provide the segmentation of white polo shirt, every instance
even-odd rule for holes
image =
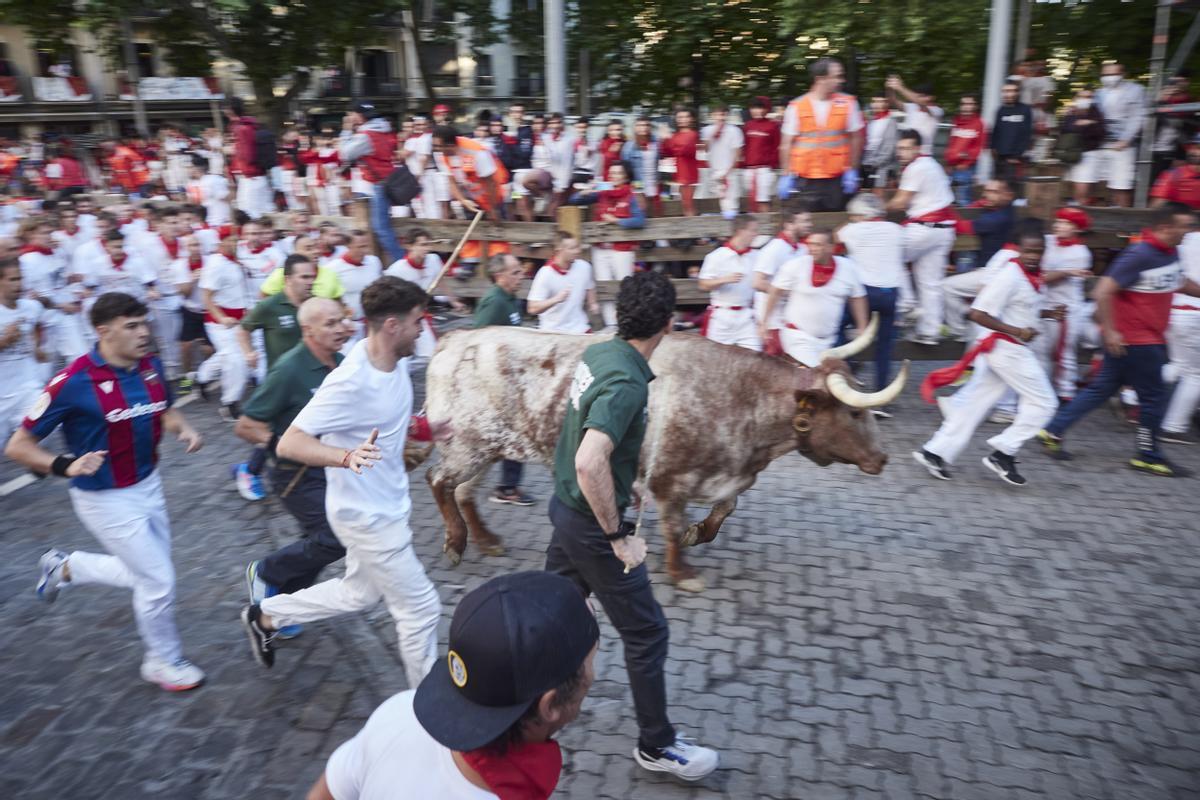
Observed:
[[[251,282],[243,265],[229,259],[219,252],[206,257],[199,281],[199,289],[213,291],[213,301],[218,307],[232,309],[245,309],[251,307],[257,296],[257,290],[251,291]]]
[[[836,268],[830,280],[818,288],[812,281],[814,262],[811,255],[804,254],[790,260],[781,267],[771,285],[790,292],[783,316],[788,324],[818,340],[827,340],[830,346],[835,339],[844,314],[847,300],[853,297],[864,297],[866,292],[853,262],[841,257],[834,256]]]
[[[351,311],[355,319],[363,319],[361,296],[364,289],[382,275],[382,264],[378,257],[369,254],[365,255],[361,265],[352,264],[346,260],[346,254],[344,253],[324,263],[325,267],[335,270],[343,287],[342,301]]]
[[[426,291],[444,264],[437,253],[428,253],[419,266],[414,266],[407,256],[403,257],[392,264],[386,269],[384,274],[412,282],[419,286]]]
[[[248,247],[243,243],[238,246],[237,257],[244,266],[247,274],[251,280],[253,295],[257,297],[262,285],[271,274],[278,268],[282,267],[286,257],[278,248],[270,244],[263,248],[255,249]]]
[[[942,167],[930,156],[920,155],[905,167],[900,177],[899,190],[913,192],[907,214],[910,219],[921,217],[952,205],[954,201],[954,196],[950,186],[949,180]]]
[[[798,255],[808,253],[806,245],[799,242],[794,244],[777,235],[760,249],[754,263],[754,272],[764,274],[768,280],[773,279],[782,265]],[[755,292],[754,303],[757,318],[761,321],[767,298],[767,292]],[[768,325],[772,329],[780,327],[783,320],[783,304],[779,303],[776,308]]]
[[[591,264],[581,259],[576,259],[565,274],[548,263],[540,268],[533,280],[527,299],[531,301],[547,301],[566,289],[571,292],[566,299],[538,315],[540,330],[578,334],[587,333],[591,326],[584,308],[587,291],[595,286]]]
[[[871,220],[848,224],[839,230],[838,237],[846,246],[849,256],[854,262],[860,278],[865,285],[880,288],[898,288],[902,283],[904,266],[903,255],[903,229],[900,225],[882,220]]]
[[[736,283],[723,285],[710,292],[711,302],[714,307],[742,307],[748,309],[752,306],[754,298],[753,281],[756,260],[758,253],[753,249],[741,254],[726,244],[709,253],[703,261],[698,277],[702,280],[710,280],[724,277],[734,273],[741,273],[742,279]]]

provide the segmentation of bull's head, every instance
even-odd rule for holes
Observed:
[[[880,449],[877,424],[869,409],[891,403],[900,395],[908,376],[909,362],[905,362],[897,376],[889,386],[878,392],[868,393],[861,390],[844,359],[863,351],[870,343],[877,327],[877,318],[873,318],[870,325],[856,340],[824,353],[820,367],[802,370],[801,385],[795,392],[796,408],[792,423],[799,452],[822,467],[835,462],[855,465],[868,474],[880,474],[887,461],[887,455]]]

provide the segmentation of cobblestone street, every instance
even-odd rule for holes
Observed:
[[[1183,800],[1200,796],[1200,480],[1151,478],[1124,467],[1134,431],[1101,411],[1072,432],[1073,463],[1053,462],[1029,445],[1022,456],[1027,488],[1006,487],[979,464],[994,426],[985,424],[947,483],[935,482],[908,456],[939,422],[911,385],[882,432],[891,463],[879,478],[839,465],[821,469],[793,454],[772,464],[713,543],[689,553],[709,584],[703,595],[675,591],[661,572],[661,540],[652,532],[650,563],[672,630],[668,685],[674,722],[721,753],[721,770],[692,787],[642,771],[630,758],[636,732],[619,640],[603,620],[596,681],[579,720],[561,735],[567,763],[557,796],[580,798],[878,798]],[[139,680],[140,649],[126,592],[90,587],[66,592],[50,607],[34,598],[37,557],[48,547],[95,549],[70,507],[64,481],[46,479],[0,498],[0,798],[256,798],[301,798],[334,748],[355,733],[378,703],[406,686],[386,610],[309,625],[302,637],[282,644],[272,672],[254,665],[238,622],[245,564],[291,538],[294,524],[273,499],[250,505],[237,496],[227,470],[247,449],[217,417],[215,405],[196,401],[183,411],[208,437],[203,452],[187,457],[175,441],[164,441],[162,471],[173,523],[179,621],[187,655],[209,673],[205,688],[173,696]],[[444,600],[443,641],[451,612],[465,591],[499,572],[540,568],[551,529],[544,513],[551,488],[545,468],[531,468],[525,487],[540,500],[534,509],[480,506],[510,550],[492,559],[469,550],[461,567],[451,568],[441,554],[442,526],[420,468],[412,475],[416,547]],[[1169,451],[1181,464],[1200,470],[1200,451],[1174,445]],[[14,464],[2,464],[0,484],[21,476]]]

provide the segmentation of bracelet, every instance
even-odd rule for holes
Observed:
[[[350,462],[353,452],[349,450],[346,450],[340,465],[343,468],[349,468]]]
[[[636,527],[632,522],[626,521],[622,521],[619,525],[617,530],[611,534],[607,533],[603,534],[605,541],[612,542],[635,535]]]
[[[63,455],[59,455],[54,458],[51,467],[51,473],[60,477],[68,477],[67,470],[78,458],[74,456]]]

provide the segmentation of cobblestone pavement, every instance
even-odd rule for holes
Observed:
[[[843,465],[820,469],[791,454],[766,470],[714,544],[691,552],[710,584],[702,596],[674,591],[660,571],[658,538],[651,539],[656,590],[672,622],[668,682],[674,721],[723,753],[720,771],[691,787],[639,770],[628,755],[636,734],[619,642],[604,621],[597,681],[579,721],[563,733],[567,765],[558,796],[586,798],[1019,798],[1112,798],[1150,800],[1200,797],[1200,557],[1197,479],[1171,481],[1132,473],[1122,466],[1133,432],[1105,412],[1094,414],[1072,438],[1079,460],[1062,465],[1029,448],[1022,465],[1032,482],[1024,491],[1002,485],[981,467],[984,433],[963,456],[952,484],[934,482],[907,455],[936,425],[936,412],[909,392],[883,432],[893,463],[875,479]],[[43,606],[33,596],[36,557],[49,546],[94,548],[70,509],[63,482],[46,479],[0,500],[0,798],[279,798],[303,796],[331,751],[356,731],[379,701],[405,687],[392,629],[385,611],[318,623],[281,648],[271,673],[254,667],[237,622],[245,563],[290,538],[294,528],[273,501],[245,504],[227,479],[227,467],[245,451],[209,405],[196,402],[184,411],[209,437],[205,450],[188,458],[174,441],[164,445],[163,472],[173,522],[180,622],[188,655],[209,672],[207,687],[175,697],[138,679],[140,653],[126,592],[86,587]],[[441,524],[423,479],[413,481],[416,546],[444,599],[443,631],[462,593],[500,571],[539,568],[550,530],[544,514],[549,474],[532,468],[526,487],[542,501],[535,509],[483,506],[511,549],[499,559],[472,554],[455,570],[440,556]],[[1176,447],[1179,462],[1200,468],[1200,454]],[[5,463],[0,483],[21,474]]]

